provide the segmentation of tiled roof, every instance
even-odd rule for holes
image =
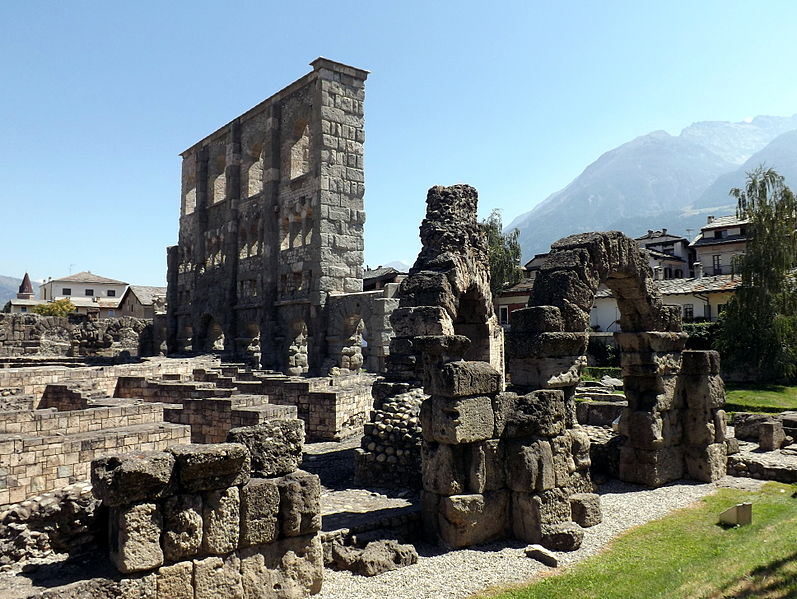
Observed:
[[[659,260],[666,260],[680,262],[685,262],[681,257],[670,254],[653,249],[647,247],[647,251],[655,258]]]
[[[377,267],[379,268],[364,271],[363,276],[363,280],[368,280],[379,279],[388,276],[392,276],[401,274],[405,274],[392,267]]]
[[[716,275],[714,276],[707,276],[697,279],[693,278],[687,279],[673,279],[657,280],[654,283],[662,295],[682,295],[698,293],[712,293],[733,291],[742,284],[740,275]],[[607,288],[600,288],[594,297],[598,298],[605,298],[612,297],[611,291]]]
[[[711,222],[701,227],[701,230],[705,230],[742,225],[749,223],[749,219],[740,219],[733,215],[727,215],[729,216],[717,217]]]
[[[84,271],[73,275],[53,280],[52,282],[62,282],[85,283],[101,283],[106,284],[127,285],[125,282],[104,277],[94,274],[88,271]]]
[[[130,285],[127,292],[134,294],[142,305],[153,305],[156,297],[165,297],[167,293],[167,287]]]
[[[13,298],[9,300],[11,305],[24,306],[33,306],[45,303],[47,303],[46,300],[34,299],[23,299]]]
[[[667,233],[665,228],[665,230],[650,230],[644,235],[635,238],[635,240],[640,241],[651,239],[671,239],[675,240],[682,239],[682,237],[675,235],[671,233]]]

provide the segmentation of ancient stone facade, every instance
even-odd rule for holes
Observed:
[[[599,285],[605,284],[617,299],[622,331],[614,336],[622,354],[624,390],[628,403],[620,422],[620,430],[626,439],[620,453],[619,473],[622,480],[655,486],[686,476],[705,481],[715,480],[725,474],[726,454],[723,405],[725,396],[716,352],[682,351],[687,335],[681,332],[680,313],[663,303],[653,283],[653,274],[635,241],[618,232],[573,235],[554,243],[550,254],[540,268],[527,308],[512,312],[507,346],[508,367],[513,385],[542,389],[559,389],[564,394],[568,425],[575,421],[573,397],[584,364],[590,311]]]
[[[297,599],[320,591],[323,571],[323,557],[320,539],[320,483],[318,477],[296,469],[303,440],[291,433],[288,440],[273,435],[280,426],[277,420],[264,425],[269,430],[239,429],[236,439],[246,442],[205,445],[177,445],[164,452],[146,452],[106,456],[92,462],[93,491],[108,509],[109,558],[123,576],[116,589],[124,597],[139,597],[215,599],[219,597],[273,597],[279,599]],[[257,438],[263,435],[271,437],[266,453]],[[295,429],[287,420],[284,428]]]
[[[170,352],[215,352],[288,374],[325,373],[333,367],[352,372],[368,362],[362,355],[361,340],[364,336],[377,368],[385,353],[384,327],[370,320],[386,322],[384,307],[377,304],[383,293],[362,294],[364,198],[363,156],[364,132],[363,102],[366,71],[321,58],[311,62],[314,70],[183,152],[182,199],[178,245],[168,249],[168,331]],[[332,296],[354,293],[360,297],[337,305],[329,314]]]

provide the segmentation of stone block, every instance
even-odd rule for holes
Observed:
[[[301,464],[303,447],[305,436],[303,421],[298,419],[271,419],[253,426],[234,428],[229,431],[227,437],[227,442],[243,444],[249,451],[251,459],[251,476],[258,478],[264,478],[287,475],[296,470]]]
[[[157,573],[156,583],[157,587],[157,596],[170,599],[194,599],[193,576],[193,561],[184,561],[168,566],[164,566],[159,569]]]
[[[225,489],[210,491],[205,494],[202,513],[203,517],[204,531],[202,545],[202,549],[205,553],[220,555],[232,552],[238,547],[240,530],[240,494],[238,486]]]
[[[335,565],[339,570],[348,570],[359,576],[374,576],[406,566],[417,563],[418,555],[414,547],[410,545],[401,544],[394,540],[387,540],[382,539],[369,542],[362,550],[351,546],[345,546],[335,543],[332,548],[332,553]]]
[[[580,526],[585,527],[590,527],[599,524],[602,520],[602,512],[600,504],[600,496],[594,493],[578,493],[570,496],[570,503],[572,519]]]
[[[682,352],[682,362],[681,373],[685,375],[694,375],[698,376],[713,375],[720,375],[720,357],[718,352],[713,350],[686,350]]]
[[[511,374],[512,385],[537,389],[543,389],[567,387],[577,385],[580,380],[582,370],[586,365],[586,357],[582,355],[575,355],[564,357],[547,358],[537,357],[515,357],[510,354],[508,362],[508,369]]]
[[[727,416],[725,410],[716,410],[713,416],[715,435],[713,442],[721,443],[726,441],[728,437],[727,432]]]
[[[551,360],[555,358],[564,358],[573,359],[586,353],[588,338],[587,333],[563,332],[545,332],[532,334],[516,331],[512,328],[506,335],[506,349],[509,356],[517,359],[530,358]]]
[[[413,337],[425,335],[454,335],[453,322],[444,309],[438,306],[400,307],[392,313],[390,320],[396,337]]]
[[[521,395],[509,392],[504,392],[493,398],[493,407],[495,415],[495,427],[494,436],[504,438],[514,438],[535,436],[552,437],[562,433],[564,429],[564,422],[566,413],[564,395],[561,390],[541,390]]]
[[[240,547],[246,547],[270,543],[276,540],[278,535],[278,519],[280,499],[279,487],[274,479],[251,479],[248,483],[241,488],[240,494],[241,502]]]
[[[712,482],[718,480],[726,475],[727,471],[727,449],[725,443],[713,443],[704,447],[697,448],[693,447],[687,448],[685,455],[686,470],[691,478],[697,480],[707,482]]]
[[[506,480],[508,488],[516,492],[529,493],[551,489],[556,485],[556,478],[551,444],[546,441],[529,442],[525,441],[514,441],[508,443],[506,447]]]
[[[440,495],[458,495],[466,492],[466,461],[463,455],[467,448],[442,443],[424,442],[421,451],[422,477],[424,490]]]
[[[455,444],[470,443],[485,440],[493,436],[494,426],[494,417],[491,397],[485,396],[470,397],[453,399],[435,396],[425,402],[431,402],[431,430],[422,424],[425,437],[441,443]]]
[[[486,362],[475,362],[460,361],[446,363],[437,371],[432,372],[432,382],[430,394],[453,398],[481,395],[491,395],[501,391],[502,383],[502,375]]]
[[[451,548],[465,547],[485,543],[502,537],[506,531],[509,517],[509,495],[507,491],[495,491],[482,494],[457,495],[440,498],[438,509],[438,522],[440,539]]]
[[[282,534],[287,537],[303,536],[314,533],[321,529],[320,491],[321,487],[319,477],[300,470],[276,480],[280,495],[279,506],[279,514]]]
[[[759,442],[759,426],[765,422],[773,422],[777,419],[772,415],[743,412],[738,412],[733,415],[734,436],[738,439],[755,442]]]
[[[249,452],[245,446],[237,443],[224,443],[220,444],[190,444],[173,446],[168,449],[175,457],[176,462],[175,466],[179,483],[182,489],[188,492],[194,492],[220,489],[244,484],[249,480],[250,462]]]
[[[173,487],[171,483],[175,461],[173,456],[166,452],[147,451],[104,456],[92,461],[91,466],[92,493],[108,506],[119,506],[162,497],[169,494]]]
[[[245,599],[303,599],[309,595],[320,593],[323,574],[323,553],[319,535],[286,538],[267,545],[246,549],[241,552],[241,573]]]
[[[620,448],[619,474],[621,480],[658,488],[668,482],[684,477],[684,459],[683,450],[679,447],[665,447],[654,450],[648,450],[636,448],[627,445]]]
[[[724,406],[726,397],[723,379],[718,375],[703,376],[681,375],[678,379],[679,392],[683,394],[686,406],[690,409],[701,410],[708,410],[720,408]]]
[[[576,429],[569,429],[565,434],[571,438],[571,450],[573,460],[576,470],[585,470],[590,468],[591,464],[591,459],[590,450],[591,442],[588,434],[582,430]]]
[[[552,306],[533,306],[516,310],[510,312],[510,318],[511,330],[525,333],[548,332],[564,331],[564,323],[559,308]]]
[[[683,414],[683,419],[685,439],[688,445],[697,446],[707,445],[713,443],[716,435],[715,420],[710,411],[706,410],[686,410]]]
[[[661,414],[647,411],[626,409],[623,413],[619,425],[619,432],[629,438],[629,446],[644,450],[654,450],[663,447],[665,442],[663,431],[664,425]]]
[[[573,522],[564,522],[545,526],[544,525],[540,542],[543,546],[554,551],[573,551],[578,549],[583,542],[584,532],[580,526]]]
[[[497,438],[468,445],[469,454],[467,462],[467,492],[474,493],[482,493],[500,489],[506,487],[506,478],[504,466],[505,458],[504,446]],[[440,493],[450,495],[464,493],[465,489],[455,493]]]
[[[566,490],[555,488],[537,494],[512,492],[512,524],[514,536],[521,540],[534,543],[540,542],[544,527],[571,520],[570,504]]]
[[[759,449],[766,451],[773,451],[778,450],[784,445],[786,438],[782,422],[776,420],[771,422],[764,422],[759,425]]]
[[[688,334],[679,332],[650,331],[640,332],[614,333],[614,340],[623,352],[679,352],[683,350]]]
[[[526,556],[537,561],[538,561],[544,565],[554,568],[558,567],[559,563],[557,556],[549,550],[541,545],[535,544],[527,546],[524,551]]]
[[[85,597],[95,597],[98,599],[102,599],[106,596],[116,599],[159,599],[157,584],[157,573],[154,572],[149,574],[124,577],[115,585],[109,580],[107,580],[109,588],[106,589],[90,588],[87,593],[87,589],[80,589],[74,596],[69,594],[65,596],[55,590],[57,599],[82,599]],[[108,595],[102,594],[104,590]],[[101,580],[95,578],[93,581]]]
[[[163,527],[162,514],[155,503],[139,503],[128,506],[111,508],[109,520],[109,552],[111,561],[121,573],[126,574],[154,569],[163,564],[164,556],[160,546],[160,539]]]
[[[194,585],[195,599],[244,599],[241,570],[241,563],[239,558],[235,553],[223,558],[215,556],[199,560],[194,560]]]
[[[166,560],[175,562],[194,557],[198,552],[202,543],[203,535],[202,506],[201,496],[181,494],[167,498],[162,505],[163,527],[163,551]]]

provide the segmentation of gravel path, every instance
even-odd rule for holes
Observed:
[[[525,543],[503,542],[470,549],[441,553],[433,547],[417,546],[421,558],[417,564],[371,578],[357,577],[348,572],[325,570],[322,591],[316,599],[447,599],[464,598],[488,588],[522,583],[541,573],[553,571],[524,555]],[[673,510],[685,507],[716,490],[720,485],[753,489],[760,487],[760,481],[727,477],[718,483],[706,484],[680,482],[657,489],[649,489],[612,480],[600,488],[604,522],[587,530],[582,547],[576,552],[558,554],[563,565],[574,564],[598,552],[614,537],[624,531],[665,515]]]

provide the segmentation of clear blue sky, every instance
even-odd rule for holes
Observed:
[[[137,284],[165,284],[165,247],[176,242],[179,205],[180,151],[310,70],[308,62],[321,55],[372,71],[366,86],[366,263],[373,266],[400,259],[412,262],[418,250],[417,232],[428,186],[464,182],[478,187],[482,215],[501,207],[505,224],[569,182],[604,151],[657,128],[674,133],[697,120],[739,120],[759,114],[790,115],[797,112],[797,3],[789,1],[562,2],[389,1],[284,2],[124,1],[6,2],[0,5],[0,274],[40,279],[85,270]]]

